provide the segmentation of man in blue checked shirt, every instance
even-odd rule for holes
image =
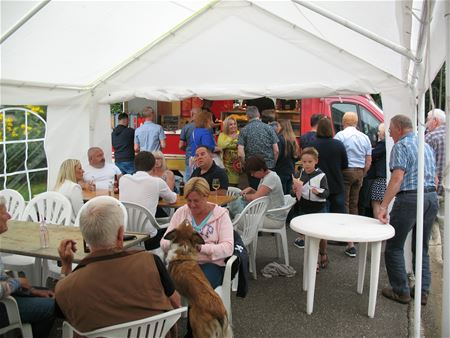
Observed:
[[[389,223],[395,228],[395,236],[387,241],[385,251],[385,263],[391,287],[382,288],[382,294],[389,299],[405,304],[409,303],[415,291],[409,288],[404,258],[404,244],[409,231],[413,228],[413,243],[415,243],[416,212],[417,204],[418,148],[418,137],[413,131],[411,119],[404,115],[396,115],[391,120],[389,130],[390,135],[395,143],[391,151],[390,164],[391,177],[383,200],[381,204],[378,219],[384,223]],[[424,180],[423,250],[422,257],[422,279],[421,304],[426,306],[431,280],[431,276],[429,262],[428,247],[432,226],[438,211],[438,200],[435,182],[435,161],[433,151],[429,145],[425,143]],[[388,219],[387,208],[395,196],[395,200]],[[413,245],[413,254],[416,249]]]

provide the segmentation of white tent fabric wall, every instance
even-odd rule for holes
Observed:
[[[423,67],[415,74],[413,61],[292,1],[213,1],[203,8],[207,1],[51,1],[0,45],[2,58],[0,104],[48,104],[48,131],[49,187],[54,182],[59,164],[65,159],[73,157],[84,159],[88,146],[99,145],[110,156],[110,125],[108,104],[137,97],[172,101],[194,96],[212,99],[267,97],[296,98],[358,93],[382,93],[387,126],[391,116],[402,112],[414,117],[414,92],[421,95],[442,65],[446,54],[445,44],[450,38],[445,35],[445,7],[449,1],[431,1],[431,41],[426,51],[428,68]],[[420,21],[423,1],[320,1],[312,3],[355,23],[417,56],[418,40],[422,33]],[[28,9],[17,1],[1,1],[2,34],[21,17],[20,12]],[[417,84],[411,79],[418,75]]]

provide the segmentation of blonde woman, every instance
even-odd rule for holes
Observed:
[[[275,167],[275,171],[279,176],[281,180],[282,185],[284,194],[290,194],[292,187],[292,176],[294,172],[294,166],[295,162],[298,157],[300,152],[300,148],[295,135],[293,131],[292,126],[290,120],[283,119],[278,121],[280,128],[278,134],[278,140],[279,154],[277,162]]]
[[[194,177],[187,182],[185,188],[185,196],[187,204],[177,209],[173,216],[167,229],[166,234],[177,227],[181,223],[187,220],[191,223],[193,227],[205,241],[205,244],[201,245],[199,249],[198,262],[203,272],[213,288],[222,284],[223,276],[225,269],[225,259],[233,254],[234,243],[233,236],[233,227],[227,209],[207,201],[210,194],[210,188],[208,183],[204,178]],[[170,244],[168,240],[162,239],[160,243],[163,251],[167,252]]]
[[[173,172],[171,170],[167,169],[166,161],[164,155],[161,151],[156,151],[152,153],[155,159],[155,164],[151,172],[151,176],[158,177],[162,178],[173,192],[175,185],[175,176]]]
[[[239,176],[242,172],[241,168],[241,164],[238,155],[237,148],[237,144],[239,133],[236,119],[232,117],[227,117],[223,122],[223,130],[220,134],[218,138],[218,147],[222,149],[223,161],[230,185],[237,186],[239,182]]]
[[[53,190],[57,192],[61,193],[69,199],[71,203],[72,207],[72,216],[71,218],[73,223],[80,209],[84,203],[82,193],[82,189],[78,182],[83,180],[83,175],[84,171],[79,160],[73,159],[66,159],[61,165],[58,174],[56,183]]]

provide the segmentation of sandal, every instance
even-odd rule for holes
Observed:
[[[328,264],[329,264],[329,260],[328,255],[327,253],[320,253],[320,267],[323,269],[327,268]]]

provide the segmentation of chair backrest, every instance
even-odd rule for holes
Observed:
[[[289,212],[293,206],[296,202],[296,199],[290,195],[286,194],[288,195],[284,195],[284,205],[281,207],[267,210],[267,214],[275,212],[279,213],[283,212],[283,215],[287,216]]]
[[[149,224],[156,229],[160,229],[160,226],[154,217],[147,208],[138,204],[130,202],[122,201],[122,203],[125,207],[127,211],[128,217],[128,221],[127,230],[134,232],[140,232],[144,233],[148,231],[148,226]]]
[[[104,201],[102,200],[108,201],[112,201],[118,203],[123,212],[124,217],[123,222],[126,231],[127,230],[128,222],[128,217],[127,210],[123,204],[123,203],[116,199],[116,198],[109,196],[98,196],[91,199],[82,206],[79,211],[75,220],[74,225],[79,227],[80,225],[80,216],[83,210],[89,206],[87,205],[89,205],[95,201]]]
[[[233,222],[233,226],[240,234],[245,245],[247,245],[257,238],[257,233],[259,228],[261,224],[269,203],[269,196],[265,196],[256,199],[250,202]]]
[[[40,194],[34,197],[27,205],[22,215],[21,220],[27,221],[31,220],[35,222],[41,221],[44,216],[47,223],[51,224],[70,225],[72,212],[72,208],[71,203],[67,197],[60,193],[51,191]]]
[[[242,190],[236,187],[229,186],[227,192],[227,196],[240,196],[241,191]]]
[[[0,303],[4,303],[5,307],[9,324],[6,326],[0,328],[0,335],[2,336],[8,332],[16,329],[20,329],[22,337],[32,338],[32,330],[30,324],[22,324],[20,316],[17,303],[13,297],[9,296],[0,299]]]
[[[187,312],[187,307],[182,307],[150,317],[126,323],[111,326],[84,333],[78,331],[67,322],[63,322],[63,338],[68,338],[73,336],[73,331],[82,336],[90,338],[103,337],[113,338],[134,337],[165,337],[168,332],[178,320],[183,312]]]
[[[21,217],[25,208],[25,201],[23,197],[20,193],[15,190],[11,189],[0,190],[0,196],[3,196],[6,200],[6,208],[12,219],[19,220]]]

